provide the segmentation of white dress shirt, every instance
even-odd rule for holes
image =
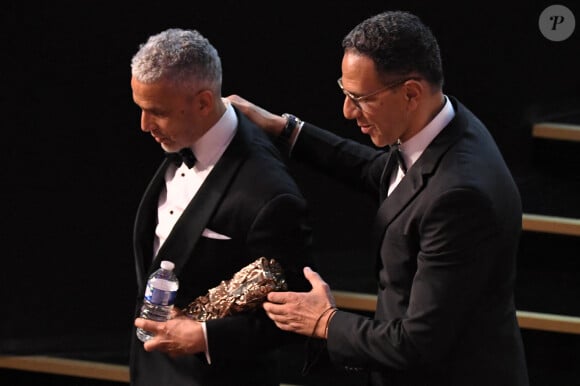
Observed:
[[[455,111],[449,99],[445,96],[446,102],[444,106],[438,114],[420,131],[414,136],[405,142],[400,143],[399,148],[408,172],[412,165],[416,162],[427,147],[432,141],[455,116]],[[396,173],[392,173],[388,192],[388,196],[394,190],[405,174],[399,166]]]

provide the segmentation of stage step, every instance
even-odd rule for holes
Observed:
[[[563,123],[549,122],[540,122],[532,125],[532,136],[538,138],[542,138],[559,140],[572,141],[580,141],[580,125]]]
[[[580,334],[580,317],[543,313],[524,311],[517,310],[518,321],[521,328],[546,331],[575,334]],[[356,293],[352,292],[335,290],[333,293],[337,307],[344,309],[357,311],[374,312],[376,308],[376,295]]]
[[[533,214],[523,214],[522,223],[522,229],[526,231],[550,233],[574,236],[580,236],[580,219],[552,216]]]

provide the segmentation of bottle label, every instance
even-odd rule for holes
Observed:
[[[150,303],[158,305],[173,305],[176,295],[176,291],[166,291],[158,288],[154,288],[152,285],[148,284],[146,289],[145,296],[146,301],[150,302]]]

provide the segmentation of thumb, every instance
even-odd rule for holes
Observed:
[[[304,267],[303,272],[305,277],[310,283],[312,287],[313,288],[322,286],[326,284],[319,274],[313,270],[309,267]]]
[[[334,307],[336,306],[336,302],[333,295],[329,285],[324,281],[320,275],[309,267],[305,267],[303,270],[305,277],[310,283],[312,287],[311,293],[316,293],[325,297],[329,304]]]

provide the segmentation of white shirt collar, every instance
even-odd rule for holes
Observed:
[[[196,158],[199,165],[195,167],[204,168],[215,165],[231,141],[236,131],[238,120],[233,107],[229,101],[224,98],[223,100],[226,106],[226,110],[220,119],[199,139],[193,145],[192,150]]]
[[[445,95],[446,102],[440,112],[420,131],[414,136],[400,145],[400,147],[406,165],[408,169],[413,165],[436,136],[442,131],[444,127],[448,125],[455,115],[454,109],[448,97]]]

